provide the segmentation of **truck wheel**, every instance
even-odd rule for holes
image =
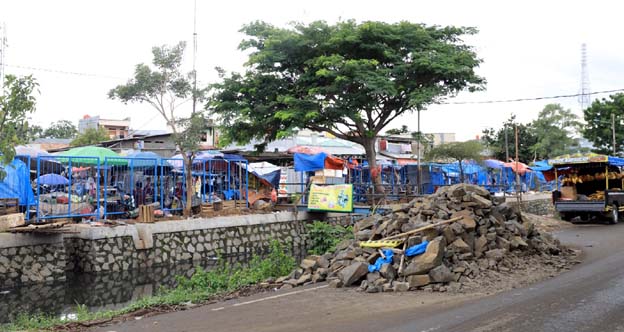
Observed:
[[[570,213],[566,213],[560,212],[559,215],[562,220],[570,222],[575,216],[574,214]]]
[[[617,224],[619,221],[619,209],[617,204],[613,204],[612,209],[611,224]]]

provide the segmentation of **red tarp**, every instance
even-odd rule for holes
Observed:
[[[504,166],[512,168],[513,171],[519,173],[520,175],[524,175],[527,171],[530,171],[529,167],[525,164],[520,162],[516,163],[517,162],[510,162],[508,163],[504,163]],[[517,167],[518,169],[515,168]]]
[[[324,168],[326,169],[339,170],[343,170],[345,162],[342,159],[328,155],[327,155],[324,162]]]

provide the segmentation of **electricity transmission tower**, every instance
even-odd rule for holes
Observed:
[[[581,113],[589,106],[591,102],[590,89],[589,75],[587,67],[587,54],[586,45],[584,42],[581,47],[581,85],[579,93],[580,94],[578,100],[580,104],[581,108]]]

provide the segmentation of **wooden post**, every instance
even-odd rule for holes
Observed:
[[[558,176],[556,167],[553,166],[555,174],[556,187],[556,191],[557,190],[561,189],[559,187]]]
[[[519,145],[518,138],[518,128],[516,124],[515,129],[515,150],[516,156],[515,160],[516,164],[516,195],[518,208],[518,212],[521,212],[521,188],[519,170],[519,153],[518,149]]]
[[[605,166],[605,176],[606,186],[606,190],[610,189],[609,188],[609,183],[608,170],[608,166],[609,165]]]

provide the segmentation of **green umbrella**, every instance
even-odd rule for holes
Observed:
[[[103,167],[106,158],[115,158],[107,160],[107,165],[112,166],[118,166],[127,165],[127,160],[123,159],[119,159],[120,155],[109,149],[101,147],[91,146],[84,146],[75,148],[59,153],[58,156],[69,157],[85,157],[83,158],[71,158],[72,164],[80,164],[97,165],[99,157],[99,165]],[[69,158],[59,158],[58,160],[65,163],[69,162]]]

